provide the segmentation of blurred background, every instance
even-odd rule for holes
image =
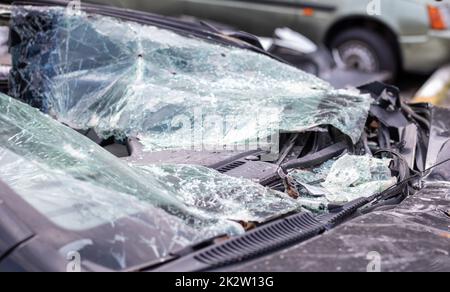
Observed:
[[[437,104],[450,104],[450,70],[448,66],[450,62],[450,2],[433,0],[226,0],[87,0],[82,2],[107,5],[159,14],[177,18],[197,26],[201,26],[245,40],[259,46],[289,63],[324,79],[338,87],[356,86],[375,80],[385,81],[395,85],[401,89],[403,97],[410,100],[431,102]],[[8,33],[3,29],[0,33],[0,53],[4,56]],[[1,57],[2,64],[7,63],[7,58]]]

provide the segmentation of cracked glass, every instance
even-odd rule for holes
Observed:
[[[10,75],[12,96],[38,109],[66,125],[79,130],[93,129],[104,139],[138,137],[146,151],[173,149],[214,149],[254,143],[272,148],[279,132],[299,132],[330,124],[356,142],[360,139],[372,100],[369,96],[348,90],[337,90],[319,79],[267,56],[237,47],[149,25],[93,14],[67,12],[64,8],[18,6],[13,8],[11,26],[13,68]],[[245,232],[240,222],[263,222],[306,207],[324,210],[329,202],[339,201],[346,187],[331,179],[327,185],[308,185],[308,194],[323,192],[296,200],[246,180],[232,178],[203,167],[186,165],[133,165],[120,161],[84,137],[35,110],[5,96],[0,96],[0,140],[0,176],[27,201],[61,227],[78,231],[110,225],[112,237],[105,240],[94,238],[81,241],[83,250],[92,256],[101,258],[95,251],[104,250],[112,268],[126,268],[145,258],[159,259],[182,247],[219,235],[237,235]],[[101,243],[109,248],[92,249]]]
[[[115,157],[87,138],[31,107],[10,97],[0,94],[0,178],[27,202],[60,227],[82,234],[91,234],[90,245],[85,246],[87,256],[99,260],[101,264],[107,263],[111,268],[121,269],[166,256],[171,252],[209,238],[223,235],[234,236],[246,232],[239,222],[263,222],[300,209],[300,204],[282,193],[267,189],[248,180],[233,178],[202,167],[177,165],[151,166],[140,166],[126,163]]]
[[[261,149],[276,147],[277,134],[287,132],[300,132],[322,125],[331,125],[347,135],[356,143],[359,139],[364,127],[371,101],[370,97],[349,90],[335,90],[326,82],[267,56],[233,46],[215,42],[157,27],[84,12],[68,13],[64,8],[18,7],[13,8],[12,17],[13,42],[11,50],[14,61],[11,77],[12,95],[55,117],[60,121],[76,129],[95,129],[103,139],[113,136],[120,139],[127,137],[138,137],[148,151],[172,149],[231,149],[238,146],[255,144]]]

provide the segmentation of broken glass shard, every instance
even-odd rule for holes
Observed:
[[[347,154],[336,160],[331,160],[320,167],[311,171],[301,170],[295,170],[290,174],[293,178],[302,188],[302,193],[304,197],[308,198],[313,202],[326,205],[330,203],[346,203],[362,197],[368,197],[381,192],[387,189],[397,183],[397,178],[393,177],[389,166],[392,160],[386,159],[379,159],[368,156],[356,156]],[[326,201],[322,201],[325,197]],[[310,207],[306,204],[305,207]]]
[[[225,176],[214,170],[199,166],[185,165],[163,165],[153,166],[144,165],[136,167],[154,176],[159,180],[161,184],[171,189],[177,198],[182,201],[189,208],[200,210],[207,210],[208,214],[219,218],[250,222],[263,222],[275,215],[285,213],[290,207],[292,211],[300,210],[300,205],[286,195],[273,192],[272,196],[260,196],[255,194],[262,194],[270,191],[258,184],[244,183],[242,179]]]

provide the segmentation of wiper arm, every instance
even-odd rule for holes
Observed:
[[[280,166],[286,171],[290,169],[299,168],[306,169],[323,163],[331,159],[343,154],[348,148],[348,143],[344,141],[338,143],[319,151],[312,154],[296,160],[290,161]]]

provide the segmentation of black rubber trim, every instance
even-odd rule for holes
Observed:
[[[350,217],[359,209],[365,206],[370,203],[372,199],[370,198],[359,198],[345,205],[337,212],[328,218],[325,223],[327,224],[327,229],[333,228],[337,225],[344,223]]]
[[[261,155],[267,153],[266,151],[257,150],[253,150],[251,151],[243,152],[238,154],[223,161],[210,165],[208,165],[208,168],[211,168],[219,171],[222,168],[226,167],[226,166],[235,162],[243,159],[249,156],[256,156]]]
[[[323,163],[344,153],[349,147],[347,142],[339,142],[315,153],[296,160],[289,161],[288,163],[282,165],[283,170],[287,170],[297,168],[301,168],[306,169]]]
[[[322,216],[315,216],[311,213],[307,212],[296,214],[260,227],[241,236],[233,238],[223,243],[214,245],[201,250],[197,252],[180,258],[157,269],[156,271],[177,272],[195,272],[211,270],[216,270],[231,265],[240,263],[266,255],[300,243],[315,237],[339,225],[352,218],[357,211],[371,202],[375,197],[357,199],[345,205],[333,213]]]
[[[229,265],[252,259],[287,247],[314,237],[326,231],[326,225],[316,219],[312,213],[300,213],[260,227],[241,236],[229,240],[221,244],[218,244],[202,250],[198,252],[170,263],[158,269],[158,271],[202,271],[216,269]]]
[[[217,268],[223,266],[237,262],[253,258],[271,251],[280,249],[293,243],[311,238],[326,230],[310,213],[303,213],[298,216],[292,217],[282,221],[269,225],[264,228],[258,229],[240,238],[206,250],[194,257],[198,261],[211,267]]]
[[[0,263],[2,262],[12,254],[18,249],[22,246],[26,244],[36,237],[35,235],[30,235],[30,236],[18,242],[4,253],[4,254],[1,255],[0,259]]]

